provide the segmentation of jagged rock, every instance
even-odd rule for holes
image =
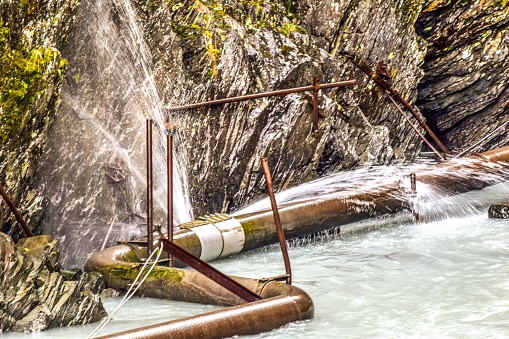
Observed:
[[[495,204],[490,206],[488,210],[488,214],[489,218],[505,219],[509,219],[509,203],[502,203],[500,204]]]
[[[508,14],[509,3],[502,1],[481,1],[427,1],[416,25],[417,33],[428,42],[428,49],[423,67],[426,74],[419,85],[419,95],[417,104],[449,148],[460,151],[471,148],[471,151],[480,152],[493,148],[503,146],[509,143],[507,106],[509,102],[509,18]]]
[[[98,273],[82,273],[76,276],[78,280],[69,280],[61,273],[58,263],[59,253],[57,249],[57,241],[48,236],[39,236],[21,239],[15,246],[11,238],[0,232],[0,258],[4,258],[0,275],[0,331],[20,331],[24,332],[41,331],[49,328],[84,324],[101,320],[106,314],[99,297],[104,287],[104,281]]]

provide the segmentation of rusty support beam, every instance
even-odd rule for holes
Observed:
[[[316,74],[313,78],[314,85],[313,96],[313,133],[317,133],[318,129],[318,114],[319,116],[318,109],[318,93],[320,89],[320,84],[319,79],[317,75]]]
[[[192,104],[175,107],[170,107],[166,106],[165,108],[170,111],[185,110],[195,108],[211,106],[235,102],[250,100],[266,97],[284,95],[292,93],[302,92],[309,91],[313,91],[317,88],[314,83],[313,85],[288,89],[259,93],[235,97],[227,98]],[[348,81],[336,82],[319,85],[319,89],[323,89],[347,86],[356,84],[356,80],[350,80]]]
[[[372,71],[372,69],[363,61],[352,54],[345,52],[340,53],[344,56],[365,73],[372,79],[381,87],[385,90],[388,96],[392,95],[395,98],[408,109],[421,126],[425,129],[428,134],[433,140],[435,143],[444,153],[449,154],[449,151],[442,143],[426,123],[406,100],[402,98],[396,90],[376,72]]]
[[[158,240],[162,243],[164,250],[189,266],[212,280],[218,284],[247,302],[251,302],[261,300],[261,297],[229,277],[208,264],[167,239],[162,238]]]
[[[12,201],[2,185],[0,183],[0,193],[3,198],[14,215],[17,221],[19,222],[25,233],[28,237],[32,237],[34,235],[33,234],[21,215],[20,213]]]
[[[414,130],[418,135],[434,152],[441,160],[445,160],[444,156],[432,145],[418,129],[410,120],[400,107],[396,102],[390,93],[386,90],[387,95],[391,101],[408,123]]]
[[[147,134],[147,141],[146,139],[147,147],[147,234],[148,250],[150,254],[153,250],[153,180],[152,157],[152,130],[153,120],[148,118],[146,122]]]
[[[261,160],[264,173],[265,177],[269,196],[273,213],[274,220],[283,256],[286,273],[286,280],[287,284],[291,284],[291,267],[284,232],[281,223],[277,205],[274,194],[270,171],[268,164],[267,158],[262,158]]]
[[[167,140],[167,236],[169,241],[173,242],[173,157],[172,153],[173,149],[173,127],[169,119],[166,124]],[[169,266],[172,267],[173,263],[172,257],[170,256]]]

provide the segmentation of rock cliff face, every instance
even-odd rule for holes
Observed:
[[[508,109],[509,101],[509,30],[509,3],[505,1],[437,1],[427,1],[416,24],[417,33],[428,42],[428,48],[423,67],[425,75],[419,86],[417,104],[430,123],[449,147],[457,151],[468,150],[478,152],[507,145],[509,141],[507,130],[509,119]]]
[[[104,282],[98,273],[68,272],[61,271],[57,261],[59,256],[55,242],[48,236],[39,236],[21,239],[15,246],[10,237],[0,232],[0,331],[19,331],[24,332],[41,331],[48,328],[74,325],[98,321],[105,317],[106,313],[99,299],[99,295],[104,288]]]
[[[164,225],[165,203],[165,139],[161,131],[166,115],[164,105],[172,107],[201,101],[312,84],[313,75],[318,75],[321,83],[355,79],[356,86],[320,91],[319,102],[322,117],[317,134],[312,132],[311,108],[305,94],[296,94],[199,109],[174,111],[168,118],[175,124],[175,177],[183,181],[173,189],[179,199],[175,207],[181,213],[174,217],[177,224],[197,215],[216,212],[228,212],[263,195],[265,190],[259,158],[268,157],[275,186],[279,190],[329,173],[356,167],[410,161],[421,151],[422,143],[381,90],[364,74],[342,56],[345,52],[358,56],[374,69],[380,60],[387,64],[391,83],[406,100],[417,105],[448,147],[459,150],[471,144],[476,152],[508,143],[505,128],[498,126],[508,120],[506,109],[507,4],[503,1],[430,1],[391,0],[385,1],[335,0],[262,1],[254,0],[222,1],[200,0],[168,1],[99,0],[82,2],[63,54],[69,61],[62,92],[62,105],[48,133],[49,140],[34,180],[28,175],[25,186],[34,187],[33,194],[21,199],[25,207],[33,196],[47,198],[47,207],[27,214],[37,222],[44,211],[41,228],[62,240],[63,250],[72,249],[63,259],[64,266],[80,265],[103,241],[109,225],[113,226],[113,239],[134,237],[142,234],[145,214],[145,117],[156,119],[155,154],[156,224]],[[63,8],[73,2],[62,0],[54,5]]]
[[[47,204],[46,199],[31,182],[44,148],[46,131],[58,108],[63,74],[67,66],[67,61],[61,57],[60,49],[67,35],[73,12],[78,4],[78,0],[55,0],[32,2],[15,0],[0,2],[0,181],[35,232],[41,232],[37,229]],[[14,218],[5,204],[0,198],[0,229],[12,235],[17,241],[22,231],[20,227],[15,227]]]

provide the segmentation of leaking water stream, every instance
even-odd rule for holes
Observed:
[[[509,254],[509,220],[488,219],[486,211],[489,204],[507,200],[509,196],[509,181],[478,191],[432,202],[437,210],[446,202],[450,215],[455,214],[453,206],[459,207],[455,216],[444,220],[415,224],[407,212],[384,220],[385,227],[371,232],[351,235],[322,237],[307,245],[291,246],[289,252],[292,263],[294,284],[309,293],[315,304],[315,318],[308,321],[293,323],[271,332],[253,336],[257,338],[389,338],[406,337],[445,338],[504,338],[509,330],[509,287],[507,258]],[[220,307],[143,298],[134,298],[123,307],[101,334],[109,333],[218,309]],[[284,271],[281,255],[276,245],[271,247],[239,254],[212,264],[227,274],[259,278],[278,275]],[[86,338],[96,324],[70,328],[54,329],[42,333],[26,334],[0,334],[1,338]],[[111,312],[120,298],[105,299],[106,308]],[[465,215],[464,204],[475,202],[469,210],[471,214]],[[382,220],[369,220],[371,224],[378,225]]]

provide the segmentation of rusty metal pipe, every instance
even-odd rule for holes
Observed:
[[[147,119],[146,123],[147,133],[147,138],[146,142],[147,152],[146,150],[147,156],[147,237],[148,247],[150,254],[153,250],[153,189],[152,152],[152,126],[153,122],[152,119]]]
[[[2,185],[0,183],[0,193],[3,198],[14,215],[17,221],[19,222],[25,233],[28,237],[32,237],[34,235],[33,234],[23,218],[18,210],[12,201]]]
[[[268,164],[268,160],[266,158],[262,158],[261,161],[264,174],[266,181],[267,189],[269,197],[271,204],[273,216],[281,249],[284,261],[285,268],[286,274],[286,283],[291,285],[291,267],[284,232],[281,223],[277,205],[274,194],[271,176],[270,171]]]
[[[260,297],[243,286],[211,266],[172,242],[165,239],[160,239],[164,250],[182,261],[189,266],[233,293],[247,302],[252,302],[260,299]]]
[[[200,315],[100,337],[101,338],[220,338],[260,333],[280,327],[290,322],[312,318],[314,314],[313,302],[307,293],[296,287],[269,280],[262,280],[238,277],[230,277],[253,292],[261,296],[262,300],[246,303],[237,296],[196,271],[156,266],[139,289],[137,294],[145,296],[192,302],[207,303],[232,307]],[[88,271],[96,271],[102,273],[108,287],[120,290],[127,288],[137,275],[141,266],[141,259],[147,256],[147,248],[135,245],[118,245],[94,254],[84,268]]]
[[[403,117],[404,117],[407,122],[418,135],[433,151],[441,160],[445,160],[444,156],[437,151],[436,149],[425,137],[411,121],[399,106],[396,102],[392,96],[392,94],[387,90],[386,89],[386,93],[389,98],[393,104],[398,110]]]
[[[319,197],[305,201],[293,203],[279,204],[278,212],[287,240],[334,228],[340,227],[340,233],[344,225],[374,217],[396,213],[403,210],[408,204],[408,196],[397,179],[369,188],[356,188],[323,198]],[[418,182],[443,191],[445,195],[453,195],[483,188],[496,183],[485,179],[486,174],[498,179],[500,182],[509,178],[509,147],[457,160],[453,160],[430,166],[415,173]],[[245,236],[240,252],[276,243],[278,238],[273,215],[271,211],[262,211],[254,213],[235,216],[233,219],[242,225]],[[193,231],[194,227],[187,227],[185,223],[175,234],[175,242],[180,246],[200,256],[202,249],[201,241],[198,234]]]
[[[340,233],[349,228],[348,224],[374,217],[396,213],[408,206],[408,195],[397,179],[371,187],[356,188],[335,194],[293,203],[279,204],[278,210],[287,240],[339,227]],[[206,260],[213,260],[228,255],[276,243],[278,238],[271,211],[263,211],[254,213],[235,216],[218,223],[214,221],[188,223],[180,225],[180,229],[175,232],[175,243],[200,258],[207,249],[207,240],[197,228],[215,229],[216,235],[215,242],[226,248],[230,243],[230,239],[235,239],[237,246],[235,250],[224,253],[218,252],[215,256],[208,255]],[[492,151],[465,158],[453,160],[430,166],[415,173],[418,182],[442,191],[444,195],[453,195],[483,188],[509,179],[509,146]],[[227,238],[231,234],[239,234],[243,237]],[[488,174],[496,180],[485,180]],[[224,225],[234,225],[228,229]]]
[[[448,150],[429,127],[426,123],[406,100],[402,98],[396,90],[386,81],[378,74],[371,69],[364,61],[357,57],[347,52],[340,52],[344,56],[373,80],[383,89],[388,92],[392,95],[409,110],[414,117],[418,122],[426,131],[436,144],[444,153],[448,154],[450,153]],[[389,94],[386,92],[387,96]]]
[[[297,287],[284,284],[278,284],[272,281],[265,286],[262,293],[264,299],[262,300],[190,317],[135,329],[99,337],[97,339],[167,339],[171,338],[186,339],[205,338],[209,339],[231,337],[242,335],[252,335],[273,330],[291,322],[309,319],[313,317],[314,309],[311,299],[306,293]]]
[[[316,89],[316,85],[314,83],[313,85],[288,89],[259,93],[235,97],[221,99],[198,103],[180,106],[176,107],[172,107],[166,106],[165,108],[170,111],[185,110],[195,108],[211,106],[228,103],[250,100],[266,97],[283,95],[300,92],[309,91],[313,91]],[[348,81],[336,82],[332,83],[322,84],[319,87],[323,89],[347,86],[356,84],[356,80],[350,80]]]
[[[173,138],[172,131],[169,127],[167,130],[167,236],[169,241],[173,242],[173,153]],[[169,266],[173,266],[173,261],[171,255],[169,258]]]

